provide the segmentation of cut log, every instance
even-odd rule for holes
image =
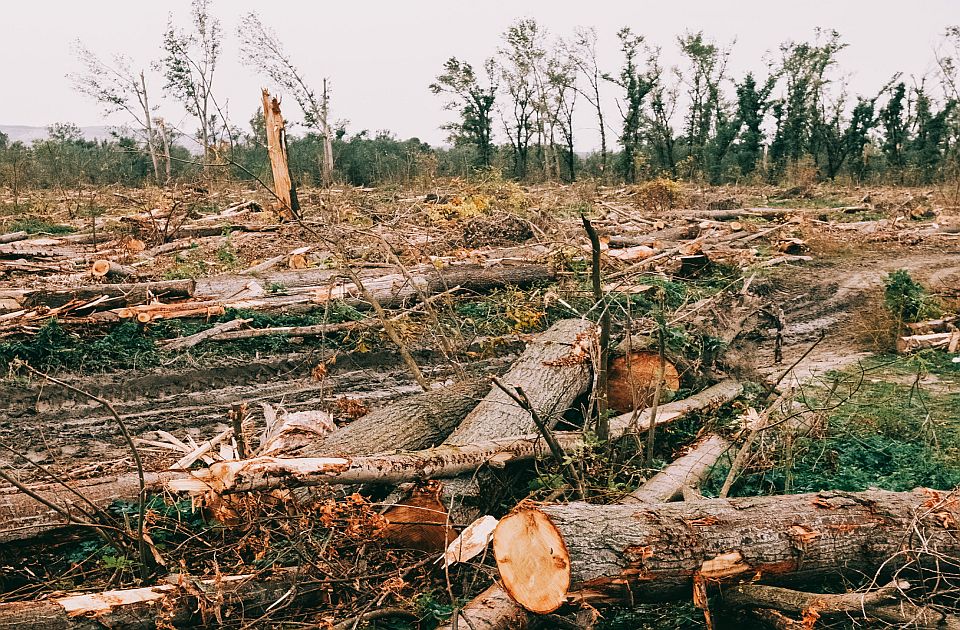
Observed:
[[[944,499],[934,491],[919,490],[912,492],[871,491],[855,493],[835,492],[735,499],[711,499],[690,503],[667,503],[654,506],[570,504],[520,508],[500,521],[494,536],[494,552],[506,592],[526,608],[539,612],[554,610],[571,597],[597,602],[624,603],[689,598],[695,574],[713,584],[749,582],[786,586],[846,575],[872,575],[882,567],[885,575],[911,562],[942,562],[949,558],[960,558],[960,539],[955,534],[955,523],[960,522],[960,502],[955,498]],[[901,554],[905,539],[914,532],[923,538],[924,554]],[[556,587],[570,577],[571,588],[563,592]],[[523,549],[524,561],[514,561],[519,549]]]
[[[898,338],[896,347],[898,354],[904,354],[923,349],[949,348],[953,332],[946,332],[944,333],[935,333],[905,336]]]
[[[297,571],[283,570],[267,578],[254,575],[226,575],[215,579],[193,580],[188,577],[170,576],[167,583],[156,586],[62,596],[36,601],[0,603],[0,630],[96,630],[105,628],[152,629],[160,627],[221,626],[223,620],[249,619],[291,594],[291,588],[298,583]],[[197,593],[205,593],[206,597],[198,598]]]
[[[589,321],[572,319],[559,321],[529,345],[517,361],[501,380],[508,385],[522,387],[533,407],[542,418],[556,420],[580,394],[586,391],[591,382],[589,354],[594,325]],[[463,445],[499,438],[536,432],[536,425],[528,412],[520,408],[508,395],[498,388],[492,388],[486,396],[445,441],[446,445]]]
[[[320,451],[349,456],[397,449],[414,450],[438,444],[469,412],[490,387],[484,379],[476,379],[406,397],[377,409],[326,437],[318,446],[304,447],[305,454]],[[0,490],[0,543],[32,537],[49,530],[70,525],[64,518],[26,495],[11,489]],[[139,490],[137,475],[130,474],[69,483],[99,507],[105,508],[115,500],[136,501]],[[32,486],[39,494],[58,505],[70,508],[79,500],[58,485],[45,484]],[[188,477],[184,472],[170,473],[147,473],[148,493],[162,492],[164,483]]]
[[[667,502],[682,496],[685,487],[698,487],[709,473],[720,457],[730,449],[730,443],[720,436],[712,435],[703,439],[686,454],[673,462],[655,475],[634,492],[624,497],[622,503],[636,503],[640,502],[653,503]]]
[[[529,616],[526,610],[511,597],[506,592],[498,581],[457,611],[457,627],[461,629],[468,628],[474,630],[510,630],[527,628],[529,621]],[[440,626],[436,630],[454,630],[453,618],[448,622]]]
[[[44,306],[54,308],[75,300],[85,301],[92,300],[104,295],[114,299],[108,302],[106,307],[114,307],[118,305],[133,306],[144,303],[153,298],[166,300],[188,298],[193,296],[196,282],[191,279],[135,283],[93,285],[64,290],[50,291],[31,291],[24,296],[23,301],[25,307]]]
[[[608,406],[620,413],[624,413],[650,406],[653,401],[657,375],[660,369],[660,360],[658,352],[644,351],[636,351],[627,356],[621,356],[611,359],[608,380]],[[680,386],[678,369],[667,360],[664,371],[664,389],[669,392],[676,392]]]
[[[29,233],[25,231],[18,231],[0,235],[0,244],[5,244],[27,239],[29,237]]]
[[[107,277],[119,279],[133,277],[137,275],[137,270],[129,266],[125,266],[115,262],[103,259],[94,261],[91,267],[90,273],[95,277]]]
[[[389,405],[376,409],[327,436],[321,441],[310,442],[289,453],[293,455],[311,457],[326,455],[355,455],[393,450],[413,451],[427,448],[440,444],[477,405],[477,401],[490,391],[490,382],[486,379],[472,379],[445,387],[407,396]]]
[[[292,458],[264,457],[214,463],[209,469],[191,472],[192,477],[180,477],[167,483],[169,489],[179,492],[203,493],[212,490],[219,493],[234,493],[323,484],[386,483],[394,484],[438,478],[448,478],[473,472],[485,465],[501,468],[511,463],[549,456],[550,451],[538,432],[459,445],[446,442],[435,448],[409,452],[389,452],[367,456],[324,456]],[[732,400],[743,390],[739,383],[724,381],[690,398],[660,406],[657,416],[657,428],[693,412]],[[553,435],[564,450],[573,451],[584,447],[581,432],[557,432]],[[611,437],[621,436],[630,425],[631,415],[611,423]],[[640,434],[648,428],[650,408],[637,415],[640,420],[637,430]],[[327,439],[335,440],[336,432]]]

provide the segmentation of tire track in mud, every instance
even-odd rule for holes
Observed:
[[[782,270],[772,279],[773,289],[767,297],[772,304],[783,308],[785,323],[783,334],[783,362],[774,366],[774,329],[768,327],[760,343],[740,349],[741,354],[750,354],[757,371],[767,377],[778,377],[824,334],[823,341],[793,369],[793,377],[803,382],[829,371],[844,368],[873,353],[859,346],[849,326],[858,309],[874,307],[868,300],[871,293],[883,287],[887,274],[898,269],[906,269],[917,279],[935,290],[947,286],[960,287],[960,248],[953,245],[933,250],[929,247],[886,251],[878,248],[859,252],[860,258],[825,258],[811,265]]]
[[[313,379],[312,368],[328,357],[317,354],[291,355],[244,363],[232,361],[224,365],[177,371],[130,375],[126,372],[95,377],[69,378],[68,383],[110,401],[135,437],[156,440],[158,430],[166,430],[182,439],[186,433],[198,441],[209,438],[228,427],[227,413],[233,403],[248,402],[255,426],[262,426],[261,401],[293,411],[326,407],[339,397],[359,398],[372,408],[419,390],[396,353],[389,352],[340,354],[321,382]],[[121,460],[130,456],[114,419],[102,406],[56,384],[7,382],[0,385],[0,398],[6,402],[0,409],[0,439],[35,460],[65,472]],[[439,382],[455,375],[453,367],[435,353],[424,351],[414,354],[426,377]],[[494,358],[473,362],[465,367],[469,373],[501,373],[508,365],[515,347],[509,343]],[[173,455],[158,449],[143,448],[150,469],[161,468]],[[30,478],[39,474],[22,462],[13,462],[9,453],[0,452],[0,462],[10,462]]]

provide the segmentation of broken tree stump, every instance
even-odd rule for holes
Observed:
[[[500,521],[494,536],[494,554],[506,591],[527,609],[536,612],[551,612],[572,597],[590,602],[625,603],[668,600],[689,597],[695,575],[713,584],[751,582],[775,585],[801,584],[844,575],[872,575],[882,566],[885,574],[912,562],[935,562],[947,558],[960,558],[960,541],[953,525],[960,519],[960,501],[931,491],[893,492],[875,490],[855,493],[835,492],[733,499],[708,499],[691,503],[669,503],[657,505],[591,505],[583,503],[522,507]],[[913,535],[919,535],[928,554],[901,554]]]

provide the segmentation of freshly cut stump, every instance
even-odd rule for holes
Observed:
[[[565,602],[571,579],[569,555],[562,537],[548,517],[540,511],[524,510],[509,515],[500,521],[494,533],[493,550],[504,588],[511,597],[529,611],[540,614],[552,613]]]
[[[660,363],[659,353],[649,351],[635,351],[630,355],[615,358],[610,362],[608,380],[608,406],[620,413],[626,413],[652,405]],[[673,392],[679,391],[680,383],[678,370],[671,362],[666,361],[664,371],[664,389]],[[669,399],[663,396],[661,402]]]

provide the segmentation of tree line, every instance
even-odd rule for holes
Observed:
[[[688,32],[674,39],[682,63],[668,67],[663,50],[627,26],[615,33],[621,59],[608,68],[598,56],[599,34],[594,28],[579,28],[567,37],[553,37],[533,18],[518,19],[502,34],[490,57],[477,66],[453,56],[444,63],[429,90],[442,98],[453,119],[442,127],[449,132],[450,147],[433,147],[415,138],[402,141],[387,131],[349,133],[347,121],[334,121],[331,112],[332,85],[328,77],[313,85],[285,49],[279,37],[254,12],[242,17],[238,28],[241,62],[293,101],[303,114],[302,132],[288,134],[291,169],[299,183],[327,185],[337,181],[358,185],[411,181],[436,176],[464,176],[490,170],[521,181],[573,181],[581,177],[628,182],[659,176],[715,184],[730,182],[777,182],[797,176],[920,185],[960,175],[960,27],[947,27],[935,53],[936,71],[921,77],[896,73],[872,94],[852,95],[838,58],[847,45],[835,30],[817,30],[809,41],[786,41],[770,53],[765,72],[733,76],[728,65],[736,43],[721,44],[701,32]],[[106,59],[76,41],[77,72],[69,76],[76,90],[100,104],[104,114],[124,114],[126,122],[110,141],[86,142],[74,124],[54,124],[47,139],[26,146],[0,136],[0,182],[16,191],[26,186],[61,187],[88,184],[164,185],[201,176],[248,180],[270,177],[261,110],[256,112],[244,129],[232,122],[218,83],[224,32],[209,0],[194,0],[185,26],[171,15],[161,41],[161,58],[138,64],[121,53]],[[187,122],[180,127],[157,115],[160,96],[181,104]],[[589,153],[576,150],[585,119],[598,132],[599,148]]]

